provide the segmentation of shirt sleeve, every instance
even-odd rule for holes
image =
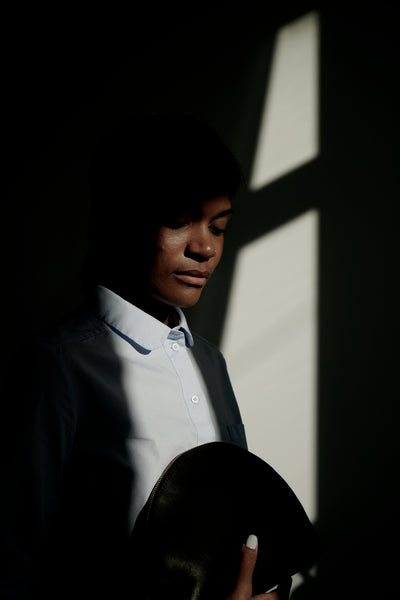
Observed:
[[[0,512],[1,554],[0,597],[5,598],[32,598],[38,573],[42,545],[58,506],[64,467],[72,445],[76,426],[76,413],[71,386],[65,371],[61,349],[36,343],[31,349],[24,348],[23,356],[16,359],[13,371],[12,404],[6,414],[8,448],[2,480],[1,505]]]

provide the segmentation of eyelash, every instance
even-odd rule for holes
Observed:
[[[227,231],[227,229],[222,229],[214,226],[210,226],[210,230],[214,235],[219,236],[222,234],[225,234]]]
[[[174,222],[168,223],[168,227],[171,229],[179,229],[183,227],[188,224],[188,222],[184,222],[176,221],[178,222]]]

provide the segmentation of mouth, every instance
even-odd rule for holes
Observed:
[[[210,275],[209,271],[191,270],[185,271],[175,271],[174,274],[178,280],[188,285],[198,287],[203,287],[205,286]]]

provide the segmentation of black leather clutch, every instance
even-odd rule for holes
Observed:
[[[134,579],[134,596],[144,600],[163,599],[186,600],[225,600],[232,591],[238,576],[242,545],[251,533],[257,535],[259,542],[258,557],[253,579],[253,594],[262,593],[296,573],[308,569],[314,564],[319,553],[319,539],[300,502],[283,478],[261,458],[238,446],[223,442],[214,442],[193,448],[174,459],[160,477],[136,522],[130,539],[131,557],[136,575]]]

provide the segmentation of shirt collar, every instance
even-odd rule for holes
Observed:
[[[193,346],[193,338],[190,331],[184,314],[180,308],[176,307],[179,317],[179,322],[177,326],[172,329],[166,325],[122,298],[104,286],[98,285],[95,288],[95,311],[97,316],[107,324],[140,346],[150,351],[160,347],[168,337],[174,337],[174,333],[180,330],[184,332],[186,345]]]

